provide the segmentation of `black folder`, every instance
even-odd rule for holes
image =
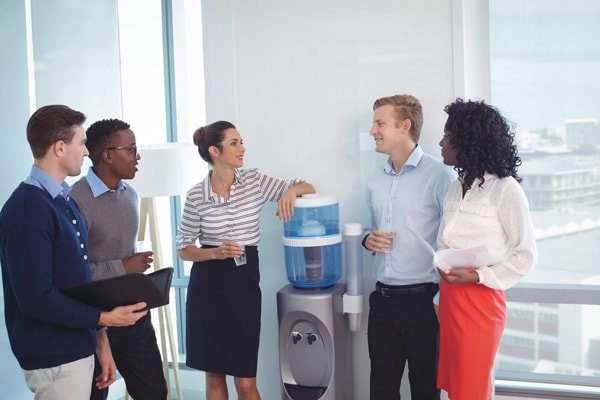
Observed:
[[[97,281],[91,282],[83,285],[61,289],[62,293],[83,303],[100,308],[106,311],[112,310],[114,307],[134,304],[140,302],[146,302],[148,309],[168,304],[173,271],[172,267],[160,269],[150,274],[136,273],[132,273]]]

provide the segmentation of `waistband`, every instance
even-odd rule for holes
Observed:
[[[377,281],[376,286],[376,292],[380,293],[384,297],[391,297],[413,295],[419,294],[430,293],[438,290],[438,284],[430,282],[408,285],[387,285]]]
[[[244,245],[245,249],[245,250],[249,250],[253,251],[257,250],[258,246],[254,245]],[[220,247],[215,245],[201,244],[201,248],[215,248]]]

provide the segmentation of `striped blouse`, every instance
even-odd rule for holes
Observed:
[[[196,245],[197,239],[201,245],[208,245],[219,246],[225,239],[245,245],[258,245],[260,240],[259,227],[259,214],[264,203],[268,201],[278,201],[285,190],[303,181],[299,179],[287,181],[277,179],[261,174],[257,169],[235,170],[235,178],[230,190],[229,199],[225,199],[221,196],[213,192],[210,183],[210,175],[206,176],[204,180],[193,187],[188,191],[177,236],[177,250],[182,249],[191,245]]]

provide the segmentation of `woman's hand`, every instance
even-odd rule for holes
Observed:
[[[243,246],[235,242],[229,241],[225,241],[218,247],[214,249],[215,253],[214,259],[222,260],[224,259],[240,257],[245,251]]]
[[[296,187],[291,187],[286,190],[282,195],[279,201],[276,214],[280,220],[285,222],[290,220],[293,215],[294,208],[294,204],[298,194]]]
[[[316,193],[313,185],[307,182],[301,182],[294,186],[287,189],[282,195],[279,201],[276,214],[280,220],[285,222],[290,220],[292,218],[294,210],[294,205],[296,198],[305,194]]]
[[[479,283],[479,276],[477,273],[475,268],[455,268],[444,270],[437,268],[441,277],[445,282],[449,284],[466,283]]]

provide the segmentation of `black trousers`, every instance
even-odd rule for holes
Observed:
[[[368,342],[371,364],[370,387],[370,400],[400,400],[400,385],[406,362],[408,363],[411,400],[440,400],[440,392],[436,387],[439,325],[434,311],[432,300],[437,290],[437,285],[431,285],[429,289],[422,293],[389,297],[385,297],[378,291],[371,293],[369,299]]]
[[[124,379],[131,398],[135,400],[165,400],[167,396],[167,389],[160,353],[156,341],[154,329],[151,323],[150,313],[131,327],[124,327],[118,328],[112,327],[108,329],[108,336],[113,356],[118,370]],[[91,400],[105,400],[108,395],[108,389],[98,390],[93,383],[92,388]],[[97,369],[94,373],[94,378],[101,372]]]

